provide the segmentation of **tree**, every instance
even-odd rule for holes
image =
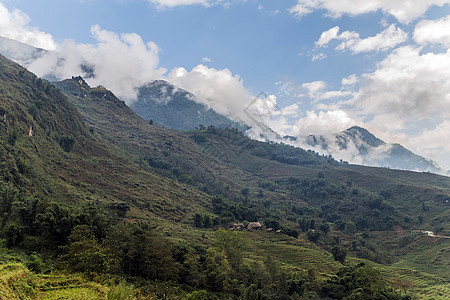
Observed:
[[[229,260],[231,265],[233,269],[238,270],[240,266],[242,259],[242,255],[245,247],[245,243],[240,232],[234,231],[228,231],[222,228],[215,232],[215,242],[225,256]]]
[[[327,223],[322,223],[319,227],[320,231],[321,230],[326,236],[327,234],[328,233],[330,229],[330,225]]]
[[[198,213],[197,212],[194,216],[194,223],[196,227],[201,228],[204,226],[204,220],[202,215]]]
[[[69,244],[64,247],[66,253],[60,257],[60,260],[66,268],[74,272],[86,272],[107,273],[113,270],[115,262],[113,256],[109,254],[99,245],[92,232],[87,225],[79,225],[74,228],[68,238]]]
[[[145,277],[149,279],[159,279],[164,280],[177,279],[178,275],[178,269],[172,254],[173,249],[173,245],[165,238],[156,234],[150,226],[145,224],[141,225],[130,224],[124,225],[121,224],[116,226],[109,234],[105,242],[106,245],[119,261],[120,266],[125,274]]]
[[[71,231],[74,226],[74,220],[71,209],[67,205],[59,203],[53,202],[44,207],[41,212],[36,215],[36,219],[35,224],[39,233],[46,239],[50,246],[55,245],[60,245],[64,244]]]
[[[341,246],[334,246],[332,249],[332,253],[335,260],[340,262],[343,263],[344,263],[347,255],[347,249]]]
[[[205,269],[208,280],[208,284],[210,288],[214,291],[230,291],[232,284],[232,270],[231,266],[224,253],[219,253],[214,250],[209,248],[206,253],[205,262]]]
[[[319,239],[321,237],[322,233],[320,230],[309,230],[307,233],[307,238],[312,242],[316,243]]]
[[[323,296],[335,299],[383,299],[403,299],[400,295],[388,287],[387,283],[383,278],[379,270],[362,263],[353,267],[344,267],[339,270],[337,274],[327,281],[322,284],[322,296]]]
[[[404,292],[405,296],[407,293],[408,289],[412,289],[416,286],[414,284],[406,280],[400,278],[393,280],[393,282],[392,282],[394,286],[400,289]]]
[[[359,299],[375,299],[380,293],[383,290],[387,287],[387,284],[380,272],[376,269],[370,266],[364,266],[359,267],[354,270],[354,280],[355,288],[353,292],[350,296],[351,299],[352,294],[359,293],[364,297]]]
[[[351,221],[347,221],[345,224],[344,231],[347,234],[355,234],[357,231],[355,223]]]

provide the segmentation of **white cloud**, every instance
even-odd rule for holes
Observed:
[[[341,98],[353,95],[353,93],[352,91],[344,90],[336,90],[334,91],[327,91],[320,93],[315,97],[314,102],[316,102],[320,100],[333,99]]]
[[[178,86],[191,92],[197,96],[200,101],[217,111],[218,113],[234,118],[238,117],[242,119],[244,110],[253,98],[249,91],[244,86],[243,81],[238,75],[232,74],[231,70],[225,69],[219,70],[214,68],[210,68],[201,64],[194,67],[190,72],[184,68],[180,67],[172,70],[167,77],[168,81]]]
[[[446,151],[450,152],[450,120],[445,120],[432,129],[426,129],[418,135],[411,138],[409,144],[413,146],[421,151],[434,151],[442,147]]]
[[[50,52],[33,62],[28,68],[39,76],[53,76],[59,80],[78,75],[82,75],[91,86],[102,85],[113,91],[117,96],[128,103],[136,99],[138,88],[144,84],[162,77],[167,70],[159,67],[158,47],[154,42],[145,43],[139,35],[132,33],[118,35],[112,31],[103,30],[97,25],[91,27],[91,34],[97,40],[97,44],[77,44],[73,41],[67,40],[54,51]],[[89,67],[94,74],[82,69],[83,65]]]
[[[271,11],[271,15],[276,16],[274,15],[278,15],[280,12],[280,10],[278,9]]]
[[[421,54],[422,49],[409,46],[405,46],[395,50],[381,62],[375,72],[363,75],[364,85],[359,91],[356,97],[350,102],[366,113],[386,113],[395,114],[398,118],[407,119],[434,119],[438,117],[450,117],[450,50],[442,54],[428,53]]]
[[[203,57],[201,61],[203,62],[201,63],[210,63],[214,61],[210,58],[208,57],[207,57]]]
[[[318,53],[320,54],[316,54],[312,56],[312,60],[313,62],[315,61],[319,61],[324,59],[327,58],[327,55],[323,53]]]
[[[208,7],[216,5],[221,5],[225,8],[229,8],[231,4],[231,1],[227,0],[146,0],[149,2],[153,4],[158,8],[160,9],[178,7],[178,6],[199,5],[204,7]],[[241,0],[239,1],[245,2],[248,0]],[[258,9],[262,9],[262,5],[261,8],[258,7]]]
[[[178,6],[195,5],[210,6],[213,1],[207,0],[146,0],[153,4],[157,5],[158,7],[163,8],[167,7],[169,8]]]
[[[31,19],[26,14],[19,10],[15,9],[10,12],[1,2],[0,4],[0,36],[6,37],[12,39],[40,48],[48,50],[53,50],[56,48],[56,44],[53,38],[49,33],[45,33],[34,27],[28,25]]]
[[[359,34],[353,31],[345,31],[339,34],[339,26],[334,27],[322,33],[318,41],[315,42],[316,46],[323,47],[327,47],[330,42],[335,39],[343,41],[335,48],[342,51],[346,50],[350,50],[355,54],[363,52],[386,50],[396,47],[399,44],[405,42],[408,38],[408,34],[393,24],[383,31],[374,36],[362,39]]]
[[[311,13],[315,10],[326,10],[328,15],[334,18],[338,18],[346,14],[352,16],[380,11],[386,14],[394,16],[398,20],[403,23],[408,23],[422,16],[432,6],[442,6],[450,3],[450,0],[373,0],[369,1],[365,0],[297,0],[297,4],[290,9],[290,13],[297,17],[301,17]]]
[[[450,168],[450,161],[448,154],[450,147],[450,81],[450,49],[443,53],[426,52],[423,47],[404,46],[395,50],[379,63],[375,71],[358,76],[353,74],[341,80],[342,88],[335,91],[329,91],[326,83],[322,81],[308,82],[296,87],[291,83],[280,84],[280,92],[288,93],[303,91],[302,96],[311,98],[314,104],[314,109],[298,120],[293,127],[292,135],[299,137],[298,146],[308,147],[301,138],[311,134],[322,135],[329,145],[328,154],[355,163],[362,163],[375,165],[390,149],[381,147],[362,160],[355,148],[340,149],[338,144],[333,144],[333,137],[329,135],[344,130],[354,125],[362,126],[383,140],[389,143],[399,143],[421,155],[438,159],[441,165]],[[325,104],[316,102],[322,99],[339,99],[344,96],[351,96],[351,100],[330,101]],[[413,132],[411,128],[426,128],[419,133]],[[437,124],[433,129],[429,128],[430,123]],[[312,149],[320,152],[319,148]]]
[[[450,167],[450,160],[448,156],[450,141],[450,50],[444,53],[423,52],[421,47],[404,46],[395,50],[378,64],[377,68],[374,72],[362,75],[361,87],[353,99],[340,105],[341,108],[347,107],[348,111],[362,118],[373,116],[371,120],[362,125],[387,142],[397,142],[422,155],[427,155],[433,157],[439,157],[441,164]],[[410,129],[417,127],[428,128],[417,134]],[[433,129],[429,129],[429,123],[438,125]]]
[[[275,85],[279,87],[279,93],[282,95],[290,97],[297,98],[305,97],[304,89],[296,84],[290,81],[286,82],[278,81]]]
[[[306,91],[308,96],[312,101],[314,103],[321,100],[329,99],[333,99],[345,97],[349,96],[353,94],[353,92],[349,90],[339,89],[341,90],[327,90],[327,86],[325,82],[321,81],[315,81],[313,82],[304,83],[299,87]]]
[[[284,107],[281,109],[280,110],[280,114],[281,114],[285,116],[290,116],[294,117],[298,116],[299,111],[299,107],[297,103],[296,105],[295,103],[288,106]]]
[[[450,15],[437,20],[424,20],[419,22],[416,26],[414,32],[414,40],[418,43],[423,45],[426,44],[441,44],[447,47],[450,47]]]
[[[310,98],[315,99],[319,94],[323,92],[323,91],[326,87],[326,83],[323,81],[316,81],[312,82],[303,83],[300,87],[304,89],[307,91]]]
[[[323,31],[318,41],[315,42],[315,45],[319,47],[326,47],[329,43],[331,40],[338,39],[338,34],[340,30],[340,26],[336,26],[324,32]]]
[[[293,132],[298,136],[307,136],[311,134],[318,135],[327,135],[341,131],[346,129],[356,124],[356,121],[351,118],[348,113],[342,110],[335,110],[331,111],[321,111],[317,112],[313,111],[308,111],[305,117],[301,118],[297,120],[294,126]]]
[[[355,74],[353,74],[349,76],[342,79],[341,81],[342,85],[346,86],[353,85],[357,83],[358,83],[359,79]]]

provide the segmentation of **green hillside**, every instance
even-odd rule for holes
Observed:
[[[287,146],[251,140],[235,130],[222,130],[211,126],[204,130],[183,133],[154,126],[143,120],[109,91],[101,87],[91,88],[79,77],[52,84],[41,80],[16,64],[0,57],[0,154],[2,158],[0,185],[0,258],[3,263],[0,274],[4,284],[0,292],[17,298],[68,297],[70,290],[98,298],[123,291],[139,299],[300,299],[304,298],[401,299],[407,293],[416,297],[442,299],[449,288],[447,249],[450,238],[425,236],[420,230],[430,230],[441,236],[448,236],[450,178],[426,173],[416,173],[348,165],[313,152]],[[262,223],[262,230],[241,232],[227,230],[235,223],[256,222]],[[45,286],[57,287],[58,292],[50,297]],[[72,276],[74,283],[61,283]]]

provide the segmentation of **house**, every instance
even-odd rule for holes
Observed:
[[[262,226],[261,223],[257,222],[250,222],[247,227],[247,230],[256,230],[261,229]]]
[[[229,229],[232,231],[241,231],[245,228],[244,224],[238,223],[237,224],[233,224],[231,228]]]

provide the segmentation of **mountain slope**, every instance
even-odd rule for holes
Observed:
[[[141,168],[126,157],[122,150],[116,148],[107,141],[89,131],[77,110],[57,88],[42,80],[16,64],[0,56],[0,153],[2,160],[0,167],[1,174],[0,181],[11,184],[30,195],[50,201],[69,203],[93,203],[106,207],[111,204],[126,202],[130,210],[130,217],[148,218],[153,217],[180,219],[186,218],[195,211],[202,210],[201,205],[208,206],[208,196],[196,190],[165,177]]]
[[[194,95],[167,82],[162,80],[158,80],[144,86],[139,89],[138,98],[130,106],[140,117],[147,121],[152,120],[155,125],[177,130],[191,130],[197,128],[200,124],[206,127],[210,125],[218,127],[234,127],[242,129],[245,127],[219,114],[205,105],[195,101]]]
[[[330,137],[320,136],[309,136],[306,141],[310,146],[317,147],[338,157],[343,157],[352,161],[357,161],[361,164],[365,165],[415,171],[425,171],[440,174],[446,173],[435,162],[413,153],[399,144],[389,144],[379,139],[365,129],[360,127],[354,126],[342,132],[335,134]]]
[[[337,162],[331,158],[322,156],[312,152],[280,144],[266,143],[251,140],[235,130],[224,130],[212,127],[205,131],[188,132],[190,138],[179,132],[153,126],[141,119],[124,104],[108,91],[102,88],[90,88],[80,77],[54,83],[67,93],[93,131],[104,137],[122,149],[136,162],[167,177],[176,179],[209,193],[222,195],[237,202],[243,201],[241,190],[248,188],[251,201],[249,203],[261,218],[265,219],[266,209],[260,206],[263,199],[271,199],[276,207],[286,205],[304,205],[307,198],[306,190],[298,194],[284,180],[294,177],[301,181],[317,178],[319,172],[324,174],[326,185],[337,186],[325,188],[333,190],[337,187],[351,183],[347,190],[345,198],[352,201],[371,201],[371,195],[392,195],[384,200],[395,206],[398,210],[392,220],[383,224],[399,224],[410,229],[419,224],[416,219],[407,224],[402,219],[408,215],[423,214],[426,222],[449,217],[442,208],[449,195],[448,187],[449,183],[448,178],[434,175],[348,165]],[[362,227],[375,228],[378,225],[367,225],[357,212],[352,209],[353,213],[343,213],[342,219],[354,218],[355,223],[360,219]],[[431,207],[425,212],[421,212],[421,204],[430,202]],[[308,188],[310,183],[305,182],[301,189]],[[351,194],[357,189],[364,191],[359,194]],[[320,196],[315,205],[322,205]],[[417,190],[426,191],[415,195]],[[263,195],[260,200],[254,195]],[[410,202],[404,202],[409,196]],[[219,216],[224,211],[218,211]]]
[[[239,169],[232,169],[226,162],[208,155],[196,143],[181,132],[152,125],[138,116],[123,102],[116,97],[109,91],[102,88],[90,88],[81,77],[74,78],[54,83],[58,87],[66,94],[71,102],[75,104],[92,131],[126,152],[129,158],[138,164],[163,176],[187,183],[201,190],[214,194],[222,194],[230,196],[239,192],[242,187],[251,176]]]
[[[4,55],[4,56],[25,66],[29,65],[31,63],[46,52],[46,50],[38,48],[7,38],[0,36],[0,54]]]
[[[421,289],[442,286],[445,291],[445,256],[437,255],[444,263],[428,269],[438,276],[375,264],[366,259],[386,264],[393,261],[401,239],[392,229],[399,226],[409,233],[421,226],[428,228],[432,226],[445,233],[448,219],[449,179],[441,176],[348,165],[318,154],[285,145],[252,141],[236,130],[222,130],[212,126],[205,130],[183,133],[150,125],[103,87],[91,88],[79,77],[54,84],[65,91],[74,105],[58,90],[10,61],[2,59],[0,63],[0,105],[5,118],[1,122],[0,149],[3,160],[1,164],[3,177],[0,181],[0,236],[8,241],[8,246],[43,253],[43,249],[52,249],[51,258],[66,250],[57,246],[68,244],[72,250],[78,251],[80,245],[89,249],[81,255],[102,254],[104,249],[116,250],[114,258],[123,263],[125,274],[143,276],[137,281],[150,285],[142,288],[152,291],[161,290],[154,298],[173,293],[166,288],[174,283],[160,281],[148,283],[148,275],[154,268],[141,268],[140,260],[126,260],[137,253],[147,258],[144,262],[156,260],[155,266],[172,263],[173,279],[178,283],[176,295],[180,298],[197,289],[206,289],[220,299],[232,294],[245,294],[256,286],[274,287],[274,293],[290,293],[278,289],[284,279],[302,275],[305,281],[291,283],[302,294],[303,283],[311,283],[310,289],[318,293],[325,292],[320,288],[343,264],[334,260],[330,252],[336,241],[349,252],[348,265],[354,266],[361,262],[382,267],[388,279],[405,274],[414,281],[421,281]],[[220,235],[234,235],[230,230],[216,231],[217,226],[256,220],[268,227],[280,229],[284,234],[263,231],[238,234],[248,245],[241,253],[245,259],[238,261],[222,254],[217,242]],[[80,224],[95,233],[84,243],[68,237],[73,227]],[[222,277],[215,277],[216,269],[229,277],[239,288],[226,291],[216,288],[216,284],[223,284]],[[150,236],[144,235],[149,226],[134,224],[148,221],[157,228]],[[245,279],[257,273],[266,276],[253,285]],[[269,270],[275,270],[281,279],[270,279]],[[406,245],[420,245],[422,240],[406,240]],[[151,254],[164,255],[164,259],[153,259]],[[105,226],[105,218],[118,226]],[[105,240],[113,243],[112,248],[106,248]],[[107,228],[110,234],[100,232],[98,228]],[[152,273],[153,279],[167,280]],[[95,213],[107,212],[102,219]],[[56,236],[58,243],[49,248]],[[444,240],[438,247],[446,248]],[[129,268],[130,264],[138,267],[134,270]],[[192,278],[205,281],[195,283]],[[11,185],[21,189],[16,192]]]

